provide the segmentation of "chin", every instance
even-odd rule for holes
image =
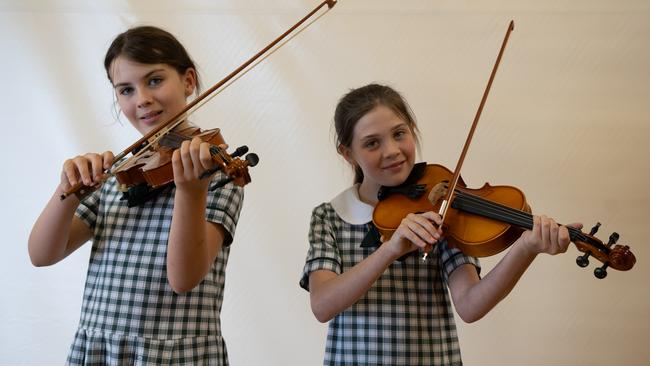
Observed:
[[[137,129],[144,134],[148,133],[157,127],[157,124],[150,125],[146,124],[140,124],[138,128]]]
[[[406,175],[402,177],[400,176],[396,176],[388,177],[384,180],[381,183],[381,185],[389,187],[392,187],[397,186],[405,182],[408,176],[409,175]]]

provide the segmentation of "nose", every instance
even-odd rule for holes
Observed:
[[[152,98],[151,93],[150,93],[145,89],[141,89],[137,91],[137,108],[141,108],[149,106],[152,102]]]
[[[388,140],[388,141],[384,143],[383,155],[385,159],[389,159],[397,157],[401,152],[400,147],[398,142],[391,139]]]

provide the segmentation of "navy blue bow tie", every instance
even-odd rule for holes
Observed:
[[[381,243],[381,236],[378,230],[375,225],[371,222],[369,224],[370,227],[369,230],[365,236],[360,246],[363,248],[370,248],[377,247],[382,244]]]
[[[382,244],[381,239],[381,235],[375,225],[371,221],[369,224],[370,227],[369,230],[362,241],[360,247],[365,248],[377,248]],[[399,258],[398,257],[398,261],[402,262],[411,256],[417,253],[417,251],[406,253],[406,254]]]

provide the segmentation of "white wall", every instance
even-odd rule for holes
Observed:
[[[650,201],[650,111],[650,2],[639,0],[514,1],[431,1],[341,0],[334,9],[210,103],[194,118],[204,127],[220,127],[231,145],[247,144],[261,156],[260,165],[253,170],[228,269],[222,322],[232,365],[316,365],[321,363],[326,329],[309,313],[308,294],[297,286],[307,247],[306,238],[311,207],[328,200],[350,183],[351,175],[334,150],[330,127],[334,104],[348,89],[373,81],[389,83],[405,94],[418,117],[423,140],[422,159],[454,167],[510,18],[516,25],[463,170],[464,179],[475,188],[485,183],[514,185],[523,189],[536,213],[548,213],[561,222],[583,221],[588,227],[602,221],[601,239],[616,230],[639,258],[631,272],[611,271],[606,280],[596,280],[589,269],[579,269],[574,262],[577,252],[573,246],[565,256],[539,257],[510,296],[484,319],[472,325],[459,323],[460,340],[466,365],[647,365],[650,307],[647,233]],[[309,11],[317,2],[280,0],[164,1],[0,0],[0,68],[4,177],[0,191],[3,253],[0,257],[0,365],[62,364],[77,324],[89,247],[82,248],[57,266],[33,269],[25,247],[31,225],[55,188],[63,159],[88,151],[122,150],[138,137],[127,122],[117,123],[113,114],[111,89],[102,68],[103,55],[113,36],[132,25],[145,23],[163,26],[179,37],[198,63],[206,87],[216,82]],[[499,258],[482,260],[487,272]]]

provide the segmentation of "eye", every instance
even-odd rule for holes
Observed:
[[[394,138],[399,140],[400,139],[404,138],[408,133],[408,131],[404,129],[400,129],[394,132]]]
[[[153,76],[155,77],[150,78],[148,82],[149,86],[156,86],[162,83],[164,79],[163,78],[158,76]]]
[[[373,149],[378,147],[379,146],[379,142],[375,139],[369,139],[371,140],[367,140],[363,143],[363,147],[367,149]]]
[[[120,95],[126,96],[130,95],[133,91],[133,88],[131,87],[124,87],[117,90]]]

